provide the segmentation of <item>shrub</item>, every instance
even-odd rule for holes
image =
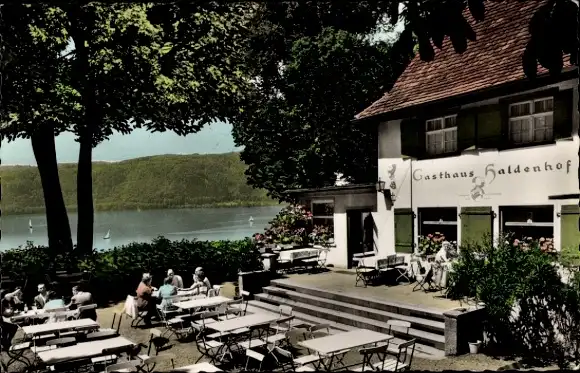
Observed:
[[[484,326],[487,337],[487,347],[506,355],[511,354],[557,363],[564,366],[579,356],[578,341],[580,322],[580,313],[579,280],[572,281],[570,285],[563,283],[553,261],[554,257],[546,253],[538,242],[526,242],[513,241],[508,237],[501,237],[494,246],[489,235],[482,243],[461,247],[458,258],[450,274],[449,293],[453,298],[472,297],[478,302],[485,303],[487,317]]]
[[[66,255],[52,255],[48,247],[37,247],[29,245],[2,253],[2,273],[9,272],[19,275],[28,274],[28,284],[34,289],[38,282],[44,282],[45,273],[51,275],[57,270],[78,271],[89,271],[92,275],[90,286],[97,301],[103,302],[123,300],[129,294],[133,294],[141,278],[142,272],[150,272],[154,277],[154,285],[160,286],[167,272],[170,268],[183,277],[185,283],[190,284],[195,267],[202,266],[211,283],[216,284],[226,281],[235,281],[239,271],[249,271],[261,269],[260,254],[252,240],[248,239],[236,241],[202,241],[192,240],[171,241],[163,237],[159,237],[150,243],[133,243],[104,251],[95,251],[88,256],[80,257],[74,251]]]

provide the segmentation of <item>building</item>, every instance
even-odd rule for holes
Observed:
[[[538,65],[538,78],[530,80],[525,77],[522,67],[522,55],[529,37],[528,27],[530,19],[542,1],[532,0],[524,3],[509,1],[487,3],[486,20],[477,23],[465,12],[477,36],[477,40],[468,42],[467,51],[461,54],[454,52],[450,40],[445,40],[442,50],[436,48],[433,62],[423,62],[416,56],[389,92],[358,115],[354,125],[375,126],[379,132],[378,155],[379,176],[385,188],[377,188],[373,185],[353,185],[292,192],[304,202],[312,204],[314,218],[333,219],[336,247],[328,257],[328,262],[340,267],[350,267],[353,253],[369,249],[363,243],[365,216],[372,215],[374,224],[373,248],[381,255],[416,252],[419,236],[440,231],[460,244],[481,240],[486,233],[496,237],[502,232],[512,232],[520,236],[553,237],[555,249],[580,245],[578,197],[578,148],[578,71],[567,61],[561,74],[555,78]]]

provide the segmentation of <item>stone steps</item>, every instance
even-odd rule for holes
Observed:
[[[284,290],[288,290],[321,298],[328,299],[357,306],[365,307],[370,309],[388,312],[399,315],[441,322],[444,322],[443,310],[428,308],[420,305],[416,305],[394,302],[351,293],[342,293],[325,290],[296,283],[288,279],[280,279],[270,281],[270,287],[275,287]]]
[[[366,312],[368,316],[374,316],[379,317],[379,320],[371,318],[359,316],[353,313],[353,311],[345,312],[335,309],[313,305],[310,300],[308,304],[303,301],[271,294],[262,293],[253,295],[255,299],[266,303],[277,305],[287,305],[293,307],[294,310],[323,319],[360,328],[378,331],[386,334],[390,333],[396,337],[404,337],[404,333],[397,328],[391,328],[386,323],[387,317],[378,313],[371,309],[364,310],[361,306],[353,310],[361,312]],[[416,329],[412,327],[409,331],[409,337],[414,338],[421,344],[435,348],[444,351],[445,347],[445,338],[443,334],[444,326],[439,334],[423,330]],[[348,307],[348,304],[334,301],[344,307]],[[327,303],[330,308],[334,305]],[[440,325],[436,328],[440,329]]]
[[[289,298],[302,303],[315,306],[353,314],[353,315],[385,322],[392,319],[410,322],[413,329],[425,331],[443,335],[444,333],[445,325],[443,321],[436,321],[428,319],[385,311],[378,309],[365,307],[354,304],[347,303],[327,298],[323,298],[290,290],[278,288],[273,286],[263,287],[264,293],[283,298]]]
[[[331,328],[331,334],[358,329],[356,327],[332,321],[293,310],[293,314],[295,317],[295,324],[329,324]],[[436,360],[444,358],[444,353],[442,350],[419,343],[416,344],[415,356],[420,358]],[[278,313],[278,305],[268,303],[256,300],[253,300],[249,302],[247,311],[250,313],[262,312],[271,313]],[[390,341],[394,344],[399,344],[405,341],[399,338],[395,338]]]

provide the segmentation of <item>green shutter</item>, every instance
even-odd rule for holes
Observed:
[[[572,137],[573,107],[573,89],[561,91],[554,94],[554,139],[567,138]]]
[[[457,131],[458,151],[462,151],[472,146],[476,145],[476,135],[475,118],[476,112],[473,110],[463,110],[458,113],[457,118]]]
[[[502,118],[502,109],[503,105],[491,105],[479,108],[477,115],[477,144],[479,148],[497,148],[501,146],[502,138],[503,124],[504,118]]]
[[[414,215],[412,209],[395,209],[394,212],[395,234],[395,253],[414,253]]]
[[[401,121],[401,149],[402,155],[406,156],[415,157],[419,157],[423,153],[422,144],[424,144],[424,137],[425,125],[421,126],[420,120],[414,118],[412,119],[406,119]]]
[[[493,227],[493,213],[491,207],[463,207],[461,210],[461,245],[476,244],[481,244],[485,242],[487,238],[492,235]]]
[[[561,249],[571,247],[578,248],[580,244],[579,217],[580,219],[580,207],[577,205],[562,205],[560,215],[561,223]]]

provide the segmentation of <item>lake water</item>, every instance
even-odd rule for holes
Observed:
[[[105,249],[134,242],[143,242],[150,241],[157,236],[162,235],[171,240],[189,239],[208,240],[228,240],[242,239],[258,232],[262,232],[268,223],[282,208],[281,206],[268,206],[264,207],[209,208],[189,209],[172,209],[156,210],[95,212],[95,226],[94,247],[98,249]],[[1,230],[0,251],[22,245],[29,241],[33,241],[35,245],[47,245],[46,219],[44,215],[1,215]],[[72,212],[69,216],[73,238],[76,242],[77,214]],[[110,229],[110,239],[103,238]],[[29,218],[32,222],[32,233],[29,229]],[[248,220],[253,217],[253,223]]]

